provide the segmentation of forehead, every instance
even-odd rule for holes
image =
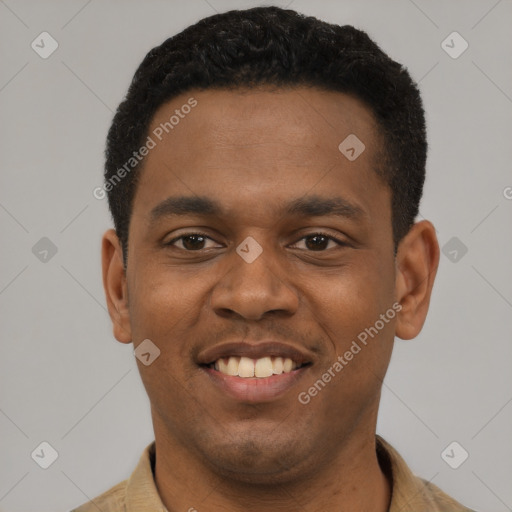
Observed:
[[[196,151],[207,151],[211,147],[231,147],[249,152],[251,142],[279,145],[283,148],[290,147],[309,149],[324,146],[332,150],[337,148],[344,134],[354,133],[371,145],[378,131],[371,110],[355,97],[342,93],[312,88],[277,88],[259,87],[252,89],[243,88],[233,90],[211,89],[186,93],[162,105],[155,114],[149,129],[150,133],[163,128],[162,138],[169,143],[192,145]],[[192,102],[192,98],[198,103],[192,110],[185,107]],[[202,145],[196,144],[197,137],[201,137]],[[173,127],[167,125],[172,116]],[[169,134],[165,129],[166,122]]]
[[[155,144],[146,157],[138,187],[134,209],[144,206],[148,212],[159,202],[172,195],[209,196],[224,204],[227,210],[240,206],[250,207],[253,214],[260,215],[269,203],[275,204],[287,198],[299,198],[311,191],[316,197],[337,192],[363,207],[372,201],[369,193],[382,192],[382,185],[375,172],[381,141],[372,112],[360,101],[346,94],[310,88],[273,89],[263,88],[253,89],[190,91],[175,98],[158,109],[147,132]],[[346,141],[358,152],[365,148],[356,159],[351,160],[339,148]]]

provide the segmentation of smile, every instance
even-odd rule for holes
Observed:
[[[231,356],[229,357],[220,358],[213,363],[207,366],[225,375],[232,376],[237,376],[241,378],[267,378],[276,375],[280,375],[284,373],[289,373],[303,366],[289,358],[265,356],[257,359],[253,359],[246,357]]]
[[[313,353],[303,347],[298,347],[293,343],[270,340],[259,342],[248,340],[234,340],[206,348],[197,355],[196,360],[198,365],[213,386],[210,388],[216,393],[220,393],[223,398],[233,399],[238,402],[253,404],[276,400],[290,390],[309,370],[314,365],[315,357]]]

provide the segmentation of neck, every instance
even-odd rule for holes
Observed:
[[[276,512],[295,512],[299,509],[306,512],[322,510],[336,510],[342,512],[361,512],[371,510],[375,512],[388,512],[391,493],[391,484],[379,465],[375,444],[375,432],[369,432],[364,436],[347,439],[336,451],[332,450],[321,467],[316,464],[313,469],[287,477],[280,474],[278,483],[255,484],[232,477],[221,475],[217,469],[209,467],[177,441],[162,433],[155,425],[156,460],[155,465],[155,482],[162,501],[169,512],[188,510],[216,512],[258,512],[270,506]]]

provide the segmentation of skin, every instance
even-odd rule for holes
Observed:
[[[155,115],[149,133],[193,96],[199,104],[147,155],[132,209],[126,271],[119,241],[113,229],[105,232],[102,249],[104,286],[116,340],[136,346],[147,337],[161,349],[160,357],[147,367],[136,360],[151,404],[156,446],[155,482],[168,511],[189,510],[257,512],[269,506],[278,511],[387,511],[392,487],[379,466],[375,450],[375,432],[382,382],[390,360],[395,335],[403,339],[413,339],[424,325],[439,259],[439,249],[433,225],[427,221],[417,222],[402,240],[394,258],[391,217],[391,192],[374,171],[382,141],[371,112],[363,103],[348,95],[311,88],[190,91],[160,107]],[[269,403],[247,404],[222,395],[195,362],[198,352],[228,340],[270,338],[290,342],[314,355],[313,364],[292,389]],[[297,400],[298,393],[308,390],[365,329],[376,322],[396,301],[403,309],[305,406]],[[285,215],[283,208],[291,200],[313,194],[323,198],[342,197],[364,210],[359,220],[328,216],[302,217]],[[220,202],[225,212],[220,216],[191,214],[151,220],[150,211],[169,196],[205,196]],[[349,161],[338,149],[338,144],[353,132],[367,147],[355,161]],[[249,235],[264,249],[256,260],[248,265],[234,250]],[[210,237],[191,245],[191,238],[164,245],[177,237],[198,232]],[[322,239],[319,249],[312,239],[319,231],[339,240]]]

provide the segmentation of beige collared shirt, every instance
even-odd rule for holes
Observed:
[[[377,438],[377,450],[380,463],[391,475],[392,481],[392,497],[389,512],[473,512],[444,493],[436,486],[413,475],[405,462],[395,449],[378,435]],[[153,441],[144,451],[136,468],[128,479],[118,484],[91,501],[71,511],[72,512],[136,512],[168,512],[160,498],[154,480],[153,471],[155,459],[155,444]]]

